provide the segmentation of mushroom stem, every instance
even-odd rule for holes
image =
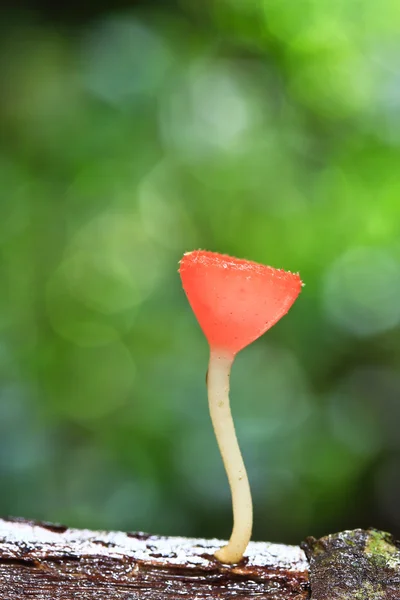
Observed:
[[[214,556],[223,563],[231,564],[238,563],[242,558],[251,537],[253,517],[252,500],[247,474],[236,435],[229,402],[229,383],[231,368],[235,355],[219,350],[211,350],[209,364],[207,380],[208,394],[210,413],[213,426],[231,489],[233,513],[233,530],[228,544],[217,551]]]

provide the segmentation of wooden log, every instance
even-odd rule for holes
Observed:
[[[107,532],[72,529],[62,526],[19,519],[0,520],[0,600],[18,600],[25,598],[40,600],[68,600],[75,598],[82,600],[167,600],[175,599],[200,600],[227,598],[269,600],[304,600],[310,597],[307,559],[300,547],[257,542],[251,542],[242,563],[234,566],[221,565],[212,555],[223,542],[216,540],[190,539],[175,537],[162,537],[140,533]]]
[[[388,533],[371,528],[367,530],[358,529],[328,535],[318,540],[312,537],[307,538],[302,545],[310,562],[311,600],[400,600],[400,544]]]

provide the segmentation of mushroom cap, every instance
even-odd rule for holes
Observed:
[[[301,291],[302,283],[299,275],[254,262],[208,251],[196,250],[185,254],[181,260],[179,271],[185,293],[211,348],[216,348],[228,351],[234,355],[262,335],[287,313]]]

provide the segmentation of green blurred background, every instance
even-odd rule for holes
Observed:
[[[3,11],[1,44],[0,254],[0,513],[63,522],[71,526],[144,530],[154,533],[227,538],[231,527],[230,495],[209,420],[205,384],[207,346],[182,290],[176,266],[184,251],[202,247],[300,272],[306,286],[288,316],[238,357],[232,376],[232,408],[253,491],[255,510],[254,538],[296,543],[305,537],[370,524],[400,534],[400,6],[398,0],[307,0],[182,0],[178,2],[109,3],[62,6],[32,5]]]

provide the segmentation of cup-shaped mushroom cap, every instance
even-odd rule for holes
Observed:
[[[185,254],[181,261],[179,270],[184,290],[194,313],[211,347],[226,350],[234,355],[262,335],[287,313],[301,291],[302,283],[299,275],[253,262],[207,251],[196,250]]]

